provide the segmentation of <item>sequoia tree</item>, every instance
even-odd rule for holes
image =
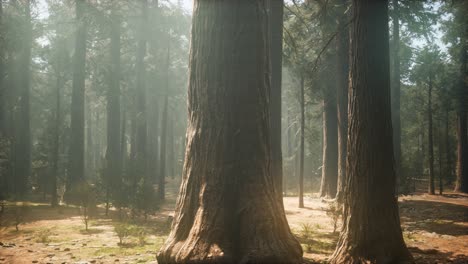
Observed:
[[[283,18],[283,0],[270,0],[269,6],[270,12],[269,20],[271,63],[271,82],[270,105],[271,142],[272,174],[275,180],[275,186],[279,195],[278,199],[282,199],[282,181],[283,177],[281,141],[281,114],[282,70]]]
[[[388,1],[353,0],[352,12],[355,17],[351,31],[351,60],[350,65],[349,116],[347,168],[347,175],[345,183],[343,226],[337,246],[330,263],[401,263],[410,262],[412,258],[404,243],[395,193],[395,171],[393,161],[393,152],[390,95],[388,8]]]
[[[68,162],[68,171],[67,192],[69,193],[75,184],[85,179],[84,178],[84,127],[85,121],[84,117],[85,101],[85,76],[86,54],[86,32],[87,28],[85,14],[86,0],[75,0],[76,10],[76,17],[77,29],[75,37],[75,49],[73,57],[73,72],[72,91],[71,114],[70,143]]]
[[[269,54],[266,0],[246,1],[221,0],[215,1],[195,0],[194,6],[190,60],[190,69],[188,99],[189,121],[187,132],[187,144],[183,176],[171,233],[157,257],[159,263],[300,263],[302,259],[301,247],[290,231],[283,208],[277,197],[270,165],[270,131],[269,98],[270,87],[269,74]]]

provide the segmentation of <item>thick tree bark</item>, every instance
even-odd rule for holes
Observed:
[[[338,128],[336,94],[336,89],[331,89],[326,92],[325,98],[323,101],[323,143],[322,147],[323,151],[322,166],[322,172],[321,185],[319,195],[321,197],[335,198],[337,189],[338,167]]]
[[[72,94],[71,112],[70,143],[68,159],[68,170],[67,191],[68,195],[76,184],[84,180],[84,169],[85,121],[84,114],[85,116],[85,75],[86,53],[86,35],[87,25],[85,17],[86,0],[75,0],[76,8],[76,17],[77,29],[75,39],[75,49],[73,57],[73,71]]]
[[[460,75],[461,77],[459,85],[457,121],[457,177],[455,191],[468,193],[468,119],[468,66],[467,68],[468,60],[468,21],[466,18],[462,27],[463,29],[461,38],[462,38],[461,44],[462,42],[460,61]],[[458,13],[466,16],[466,11],[468,11],[468,4],[463,3],[459,6],[463,9]]]
[[[271,78],[270,111],[271,139],[272,175],[275,180],[275,186],[279,199],[282,200],[282,191],[283,193],[282,181],[283,175],[281,133],[281,118],[282,74],[282,63],[283,27],[283,0],[269,0],[270,15],[269,19],[271,64]]]
[[[347,161],[347,176],[345,185],[343,227],[336,249],[331,259],[331,263],[337,264],[374,263],[412,263],[412,258],[404,243],[400,222],[397,203],[395,196],[395,174],[393,160],[390,90],[388,18],[388,1],[354,0],[352,13],[355,17],[351,34],[351,47],[349,106],[348,150]]]
[[[305,82],[303,74],[301,74],[300,79],[300,105],[301,113],[300,138],[299,169],[299,208],[304,208],[304,172],[305,138],[305,86],[304,82]]]
[[[212,1],[196,0],[194,6],[190,62],[189,103],[189,125],[187,131],[187,149],[182,183],[171,233],[157,257],[160,264],[173,263],[300,263],[302,252],[300,245],[290,232],[282,206],[277,198],[270,164],[269,83],[268,69],[269,63],[268,34],[265,1],[238,1],[224,0]]]
[[[30,119],[30,90],[31,68],[32,31],[31,14],[30,6],[31,4],[30,0],[26,0],[24,3],[24,38],[21,49],[21,55],[19,56],[18,83],[19,93],[18,108],[15,123],[16,121],[16,131],[15,136],[18,138],[15,141],[15,160],[14,164],[15,176],[15,195],[19,198],[25,195],[27,191],[29,178],[31,175],[31,142]]]
[[[434,177],[434,161],[433,140],[433,129],[432,108],[432,92],[433,86],[432,81],[432,77],[429,77],[428,90],[428,141],[429,173],[429,180],[428,193],[431,194],[435,194]]]
[[[120,76],[121,72],[120,61],[120,45],[120,20],[115,10],[112,10],[111,17],[110,48],[110,61],[111,59],[110,71],[108,83],[107,102],[107,149],[106,153],[107,169],[106,171],[110,190],[110,195],[116,198],[122,190],[121,189],[121,159],[121,141],[120,132],[121,124],[120,120],[121,116],[120,95]]]
[[[344,15],[347,5],[345,0],[340,1],[342,12],[339,13],[340,15],[338,23],[338,30],[341,30],[337,35],[337,74],[336,82],[337,88],[337,96],[338,140],[338,168],[337,191],[336,197],[338,201],[342,201],[344,189],[344,184],[346,176],[346,165],[347,143],[348,115],[348,99],[349,77],[349,29],[346,25],[348,16]]]
[[[405,176],[401,172],[401,132],[400,101],[401,92],[400,77],[400,57],[399,53],[400,47],[400,39],[399,6],[398,0],[393,0],[393,11],[392,15],[393,25],[393,48],[392,52],[393,62],[393,72],[391,84],[392,84],[391,103],[392,101],[392,115],[393,137],[394,149],[395,171],[398,183],[401,188],[400,192],[407,193],[406,186],[407,185]]]

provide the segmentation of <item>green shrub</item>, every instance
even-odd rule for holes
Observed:
[[[115,225],[114,226],[114,230],[117,235],[119,238],[119,245],[124,245],[125,239],[126,238],[130,235],[131,231],[131,226],[125,223],[120,223]]]

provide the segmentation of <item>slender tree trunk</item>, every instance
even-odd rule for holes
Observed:
[[[4,140],[6,137],[6,119],[7,119],[6,115],[7,111],[6,104],[6,88],[4,80],[5,80],[5,57],[6,53],[5,51],[6,47],[5,42],[6,28],[3,21],[3,1],[0,1],[0,140]],[[1,191],[6,186],[4,185],[0,190]]]
[[[60,137],[61,110],[61,95],[60,90],[62,89],[63,83],[62,76],[58,67],[57,71],[56,88],[55,124],[54,129],[54,136],[52,156],[52,162],[53,160],[52,168],[50,189],[51,201],[51,206],[55,208],[58,204],[57,189],[58,167],[59,161]],[[63,64],[59,63],[59,67]]]
[[[282,206],[277,198],[271,171],[269,96],[270,87],[268,75],[269,61],[268,36],[265,1],[240,1],[224,0],[212,1],[196,0],[194,6],[191,47],[189,87],[189,124],[187,132],[187,151],[183,178],[171,232],[168,239],[157,257],[160,264],[177,263],[301,263],[302,249],[290,231]]]
[[[454,173],[453,173],[452,152],[452,150],[450,142],[450,128],[449,124],[450,120],[450,113],[448,108],[447,106],[445,113],[445,145],[446,165],[446,171],[445,171],[447,179],[449,179],[450,183],[452,183]]]
[[[168,160],[169,158],[168,166],[169,164],[169,170],[168,170],[172,180],[175,176],[174,163],[175,158],[174,151],[174,145],[175,147],[174,138],[174,127],[175,119],[173,116],[173,114],[171,114],[170,123],[168,129],[169,129],[168,134],[169,137],[168,142],[170,144],[169,147]]]
[[[434,162],[433,141],[433,130],[432,109],[432,88],[433,90],[432,83],[432,77],[429,77],[428,90],[428,145],[429,167],[429,180],[428,193],[433,195],[434,193],[435,195],[434,178]]]
[[[168,45],[167,53],[166,62],[166,72],[165,81],[163,111],[162,115],[161,132],[160,156],[160,164],[159,187],[159,198],[164,201],[165,198],[165,189],[166,167],[166,158],[167,136],[168,110],[169,88],[170,53],[170,49]]]
[[[323,145],[322,175],[319,196],[324,197],[334,198],[336,194],[337,188],[338,166],[338,136],[337,105],[335,95],[334,93],[324,92],[326,93],[325,98],[323,101]],[[336,91],[335,89],[331,89],[329,90]]]
[[[400,40],[399,5],[398,0],[393,0],[393,11],[392,15],[393,25],[393,48],[392,52],[393,60],[393,73],[391,82],[392,86],[391,100],[392,104],[392,115],[393,137],[394,149],[395,171],[398,184],[397,188],[401,187],[400,192],[405,193],[407,192],[407,186],[405,175],[402,174],[401,167],[401,129],[400,106],[400,98],[401,94],[400,81],[400,56],[399,52],[400,48]]]
[[[270,40],[271,74],[270,109],[271,140],[272,162],[272,176],[274,179],[276,191],[278,195],[278,199],[282,200],[282,194],[283,190],[282,183],[283,174],[281,134],[281,114],[282,78],[282,63],[283,27],[283,0],[269,0],[270,14],[269,18]]]
[[[107,144],[106,159],[107,163],[106,170],[110,192],[110,196],[116,198],[120,195],[122,182],[121,167],[121,163],[122,159],[121,154],[121,139],[120,132],[121,124],[120,120],[121,116],[120,95],[120,77],[121,73],[120,60],[120,46],[121,48],[120,39],[120,19],[116,13],[116,10],[112,10],[111,17],[110,48],[110,55],[111,61],[107,97]]]
[[[18,79],[19,89],[18,114],[16,117],[16,122],[17,126],[16,133],[17,140],[15,142],[15,151],[16,157],[15,159],[16,197],[19,198],[23,197],[27,191],[28,181],[31,174],[31,142],[30,119],[30,90],[31,68],[32,33],[31,12],[30,7],[31,3],[30,0],[26,0],[24,3],[24,17],[25,15],[24,29],[25,33],[23,34],[24,38],[22,44],[21,54],[19,58],[19,65]]]
[[[443,154],[442,145],[442,136],[440,120],[438,122],[438,152],[439,170],[439,194],[442,195],[443,193],[443,157],[442,152]]]
[[[137,167],[142,169],[143,174],[138,177],[139,178],[148,176],[147,167],[147,125],[146,110],[147,106],[146,99],[146,66],[144,60],[147,50],[147,45],[146,28],[148,21],[148,0],[140,0],[141,4],[141,10],[142,14],[140,28],[138,34],[138,44],[136,60],[136,84],[137,88],[136,113],[136,161]]]
[[[349,115],[347,169],[347,176],[345,186],[343,221],[344,225],[335,251],[330,262],[334,264],[377,263],[412,263],[412,258],[404,243],[395,193],[395,175],[393,159],[393,146],[391,116],[389,48],[388,21],[388,1],[353,0],[352,12],[355,17],[351,33],[351,59],[350,66]]]
[[[305,145],[304,147],[305,141],[305,90],[304,78],[303,74],[301,74],[300,79],[300,104],[301,114],[300,137],[300,143],[299,166],[299,208],[304,208],[304,155]]]
[[[343,197],[344,185],[346,174],[346,164],[347,142],[348,116],[348,109],[349,67],[349,29],[346,25],[348,17],[345,13],[347,0],[343,0],[340,2],[342,11],[338,24],[338,30],[341,30],[337,35],[337,67],[338,71],[336,80],[337,90],[337,96],[338,140],[338,168],[337,191],[337,199],[340,203]]]
[[[77,29],[75,37],[75,51],[73,57],[73,71],[72,94],[71,112],[70,143],[68,159],[68,170],[67,193],[71,193],[73,186],[84,180],[84,152],[85,138],[84,134],[85,120],[84,116],[85,102],[85,75],[86,53],[86,32],[87,28],[85,16],[86,0],[75,0],[76,8],[76,17]]]

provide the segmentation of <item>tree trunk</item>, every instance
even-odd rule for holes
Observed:
[[[344,185],[346,174],[347,139],[348,119],[348,96],[349,80],[348,82],[349,74],[349,29],[346,25],[348,17],[345,12],[347,6],[345,0],[340,3],[341,11],[337,29],[341,31],[337,35],[337,69],[338,69],[336,81],[337,89],[337,96],[338,140],[338,168],[337,191],[337,199],[340,203],[343,197]]]
[[[136,151],[135,155],[137,167],[144,173],[137,178],[147,177],[148,172],[146,171],[147,167],[147,127],[146,110],[147,106],[146,99],[146,66],[144,60],[146,55],[147,47],[146,27],[148,19],[148,0],[140,0],[141,4],[141,10],[142,14],[140,28],[138,35],[138,43],[136,61],[136,84],[137,88],[136,113]]]
[[[468,114],[468,66],[467,68],[468,60],[468,24],[463,24],[462,39],[461,43],[463,43],[461,48],[460,67],[460,73],[461,77],[459,85],[457,120],[457,140],[458,144],[457,149],[457,177],[455,191],[460,192],[468,193],[468,120],[467,122]],[[468,11],[468,5],[459,7],[462,8],[466,8],[462,11]],[[466,15],[466,12],[460,14]]]
[[[447,179],[449,179],[450,184],[451,183],[453,179],[454,174],[453,171],[452,154],[452,150],[450,142],[450,128],[449,124],[450,120],[450,114],[448,106],[445,111],[445,145],[446,165],[446,171],[445,171]]]
[[[355,17],[351,33],[351,58],[350,67],[349,114],[347,172],[345,187],[343,221],[344,225],[335,251],[330,262],[334,264],[377,263],[412,263],[412,258],[404,243],[395,193],[395,174],[393,160],[393,147],[391,117],[389,58],[388,11],[387,1],[353,0],[353,13]]]
[[[305,82],[303,74],[301,74],[300,79],[300,104],[301,114],[300,137],[300,143],[299,166],[299,208],[304,208],[304,172],[304,155],[305,145],[304,147],[305,141],[305,89],[304,85],[305,86],[304,82]]]
[[[107,98],[107,144],[106,159],[107,163],[106,170],[106,176],[109,181],[110,195],[114,198],[120,195],[122,179],[121,178],[121,163],[122,159],[121,154],[121,141],[120,132],[121,124],[120,120],[121,116],[120,95],[120,74],[121,76],[120,57],[120,19],[116,13],[116,10],[112,10],[111,17],[110,48],[110,56],[111,60]]]
[[[336,194],[337,188],[338,166],[338,136],[337,105],[335,95],[336,89],[329,89],[334,92],[326,91],[325,99],[323,101],[323,144],[322,175],[319,196],[324,197],[334,198]]]
[[[434,193],[435,195],[434,178],[434,163],[433,142],[433,130],[432,109],[432,77],[429,77],[428,90],[428,145],[429,167],[429,180],[428,193],[433,195]]]
[[[84,133],[85,121],[84,116],[85,102],[85,75],[86,53],[86,33],[87,27],[86,19],[84,18],[86,6],[86,0],[75,0],[76,8],[76,17],[77,29],[75,39],[75,51],[73,57],[73,71],[72,94],[71,112],[70,143],[68,159],[68,169],[67,192],[69,194],[74,186],[78,183],[84,180],[84,150],[85,140]]]
[[[282,195],[283,189],[282,185],[283,171],[282,159],[281,128],[282,78],[282,65],[283,23],[283,0],[269,0],[270,15],[269,18],[270,42],[271,71],[270,112],[271,138],[272,176],[274,178],[275,186],[278,197],[282,203]]]
[[[165,79],[164,98],[162,118],[161,127],[161,133],[160,156],[160,164],[159,187],[159,198],[164,201],[165,197],[165,189],[166,167],[166,158],[167,136],[168,111],[169,87],[169,81],[170,59],[170,49],[168,45],[166,61],[166,74]]]
[[[269,61],[268,36],[265,1],[236,1],[226,0],[212,1],[196,0],[194,6],[191,47],[189,87],[189,124],[187,132],[187,149],[183,178],[171,232],[168,239],[157,256],[159,264],[174,263],[301,263],[302,249],[290,231],[282,206],[276,196],[270,163],[269,85],[268,70]]]
[[[4,25],[3,18],[3,1],[0,1],[0,140],[4,140],[6,137],[6,119],[7,119],[6,115],[7,111],[6,104],[6,86],[4,81],[5,79],[5,60],[6,48],[5,41],[6,29]],[[0,191],[7,186],[4,185],[0,190]]]
[[[16,177],[15,192],[17,198],[23,197],[27,191],[28,180],[31,175],[31,142],[30,119],[30,94],[31,64],[32,34],[31,12],[30,7],[31,3],[30,0],[26,0],[24,3],[24,14],[25,18],[24,27],[25,31],[21,49],[21,54],[19,58],[18,81],[19,94],[18,107],[16,119],[17,128],[16,129],[15,154],[16,154],[14,166],[15,166],[15,179]]]
[[[60,60],[63,56],[60,50],[59,53],[59,62],[57,65],[56,93],[55,119],[54,136],[52,153],[52,157],[53,165],[52,163],[51,183],[50,188],[51,202],[51,206],[55,208],[58,204],[57,189],[58,167],[59,161],[60,137],[61,110],[61,95],[60,91],[63,85],[63,79],[60,67],[63,66]]]
[[[439,172],[439,194],[442,195],[443,193],[443,168],[442,141],[442,136],[440,120],[438,122],[438,154]]]
[[[400,192],[405,193],[407,192],[406,185],[407,185],[405,177],[401,171],[401,129],[400,106],[400,98],[401,94],[400,81],[400,54],[399,56],[400,40],[399,7],[398,0],[393,0],[393,11],[392,15],[393,25],[393,48],[392,52],[393,62],[393,73],[391,82],[392,86],[391,100],[392,104],[392,115],[393,137],[394,149],[395,171],[398,184],[397,188],[401,187]]]

